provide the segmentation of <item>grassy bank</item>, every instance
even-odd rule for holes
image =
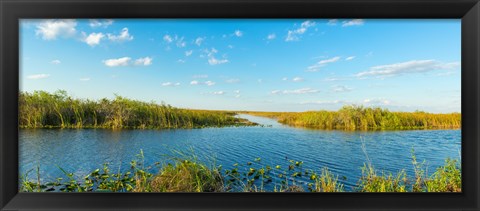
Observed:
[[[461,113],[438,114],[428,113],[420,111],[414,112],[392,112],[386,109],[376,108],[368,108],[360,106],[345,106],[337,111],[327,111],[323,110],[319,111],[295,112],[243,112],[248,114],[272,118],[276,118],[281,123],[293,126],[305,127],[319,129],[358,130],[373,130],[408,129],[456,129],[461,127]]]
[[[254,124],[244,119],[234,118],[235,112],[181,109],[164,104],[149,103],[133,100],[118,96],[114,100],[104,99],[96,101],[81,99],[75,99],[67,95],[66,91],[58,91],[54,93],[50,93],[42,91],[37,91],[32,93],[23,92],[19,94],[19,126],[22,128],[100,128],[123,129],[158,129],[215,127],[241,125],[250,125]]]
[[[63,170],[66,178],[59,178],[54,181],[41,183],[38,168],[35,178],[29,177],[33,170],[22,175],[19,188],[21,192],[47,192],[52,191],[75,192],[343,192],[347,191],[364,192],[461,192],[461,170],[458,161],[447,159],[444,165],[440,167],[431,175],[427,175],[425,167],[412,156],[412,160],[415,176],[411,178],[407,177],[404,169],[395,174],[377,171],[371,163],[367,163],[361,168],[362,174],[355,187],[351,190],[346,190],[338,177],[326,168],[319,169],[319,171],[303,168],[303,161],[286,160],[279,165],[271,166],[262,164],[261,158],[257,158],[250,162],[242,164],[235,164],[229,168],[201,162],[194,156],[187,157],[183,156],[174,158],[167,163],[145,167],[143,153],[140,153],[138,159],[131,162],[131,170],[123,173],[111,171],[107,165],[79,178]]]

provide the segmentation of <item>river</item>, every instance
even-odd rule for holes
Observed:
[[[268,126],[208,128],[197,129],[157,130],[121,130],[91,129],[21,129],[19,133],[19,173],[22,174],[39,166],[42,181],[50,181],[58,177],[65,177],[58,166],[79,176],[84,176],[94,169],[101,168],[104,163],[109,163],[110,168],[116,171],[129,170],[130,164],[143,149],[146,165],[152,165],[156,162],[161,162],[176,154],[176,150],[188,153],[192,151],[206,162],[213,160],[225,169],[232,168],[234,163],[245,164],[261,157],[262,165],[286,165],[287,160],[304,161],[303,168],[320,171],[320,168],[325,167],[339,176],[347,191],[351,190],[361,175],[361,168],[367,160],[367,156],[376,169],[395,173],[404,168],[410,176],[413,172],[411,151],[413,147],[418,161],[424,161],[430,173],[434,172],[436,167],[443,165],[446,158],[460,159],[461,143],[461,130],[417,130],[354,132],[317,130],[284,126],[272,119],[241,114],[240,117]],[[30,177],[35,177],[35,173],[30,173]]]

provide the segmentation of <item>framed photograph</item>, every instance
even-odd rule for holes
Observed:
[[[348,210],[479,210],[479,131],[479,49],[480,6],[477,0],[363,1],[244,1],[214,0],[182,1],[54,1],[3,0],[0,5],[1,20],[0,165],[0,210],[9,210]]]

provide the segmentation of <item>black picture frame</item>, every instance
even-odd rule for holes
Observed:
[[[480,113],[480,76],[479,72],[480,28],[480,5],[478,0],[312,0],[181,0],[115,0],[0,0],[1,23],[0,28],[1,39],[0,86],[0,210],[187,210],[384,210],[480,210],[479,200],[480,160],[479,131]],[[461,82],[462,138],[462,193],[18,193],[18,102],[19,80],[19,22],[20,18],[441,18],[461,18],[462,48],[461,60],[462,76]]]

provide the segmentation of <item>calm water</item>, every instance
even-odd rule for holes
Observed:
[[[445,158],[460,159],[461,130],[428,130],[360,132],[328,131],[295,128],[281,125],[271,119],[244,115],[239,116],[270,127],[238,127],[170,130],[125,130],[119,131],[95,129],[73,130],[52,130],[44,129],[20,130],[19,148],[20,152],[20,175],[39,166],[43,182],[59,177],[65,177],[57,165],[77,175],[84,175],[108,162],[112,170],[127,170],[131,160],[135,159],[140,150],[144,151],[146,165],[153,165],[156,161],[163,162],[176,150],[188,151],[192,149],[201,157],[215,157],[216,163],[230,169],[234,163],[241,163],[253,162],[255,158],[261,157],[263,164],[272,166],[279,165],[286,166],[286,159],[304,161],[304,169],[320,170],[321,167],[327,167],[336,174],[347,177],[344,183],[348,191],[356,183],[361,174],[360,169],[367,160],[362,148],[363,142],[369,158],[377,169],[396,173],[401,169],[406,169],[408,174],[412,176],[411,149],[414,148],[418,161],[426,160],[430,174],[438,166],[443,165]]]

